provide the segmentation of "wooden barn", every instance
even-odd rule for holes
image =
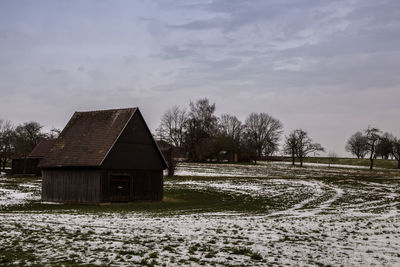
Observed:
[[[11,174],[16,175],[20,174],[24,175],[41,176],[41,170],[38,165],[39,165],[41,161],[48,153],[55,142],[55,140],[51,140],[43,140],[37,145],[35,147],[29,155],[25,158],[12,159],[11,170]]]
[[[163,170],[168,167],[138,108],[129,108],[127,109],[119,109],[83,112],[75,112],[50,151],[47,157],[43,159],[40,165],[43,179],[42,186],[42,201],[85,203],[129,202],[139,200],[161,200],[163,196]]]

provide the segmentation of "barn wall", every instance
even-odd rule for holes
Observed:
[[[101,191],[102,198],[101,202],[110,202],[114,199],[111,195],[110,181],[112,176],[128,176],[130,181],[130,188],[129,201],[148,200],[157,201],[162,200],[163,196],[163,170],[155,170],[140,171],[134,170],[103,170],[102,174]]]
[[[86,203],[97,203],[101,201],[100,194],[101,170],[70,169],[42,169],[42,200],[45,201],[67,202]]]
[[[147,127],[145,121],[138,110],[133,116],[107,156],[102,165],[103,169],[124,169],[147,170],[161,170],[166,168],[164,161],[156,145],[150,132]]]
[[[21,158],[19,159],[12,159],[11,170],[11,174],[15,175],[16,174],[20,174],[31,175],[40,176],[41,174],[40,167],[39,169],[38,165],[41,159],[39,158]]]

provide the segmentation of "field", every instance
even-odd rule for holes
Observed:
[[[363,168],[328,167],[321,165],[307,166],[303,168],[293,167],[286,163],[270,163],[262,162],[256,165],[218,164],[179,164],[176,177],[165,179],[165,199],[161,202],[144,202],[98,206],[45,203],[40,202],[40,179],[26,178],[0,178],[0,265],[115,265],[153,265],[176,266],[201,264],[206,265],[257,266],[273,264],[282,265],[341,265],[346,266],[375,265],[400,266],[400,171],[380,169],[371,172]]]
[[[356,166],[363,167],[369,167],[370,163],[369,158],[359,159],[355,158],[335,157],[337,158],[321,157],[308,157],[304,158],[304,163],[309,163],[328,164],[330,163],[334,165],[339,165],[352,167]],[[397,169],[398,167],[398,162],[395,160],[387,160],[378,158],[374,160],[374,168]],[[289,157],[277,157],[276,159],[281,161],[290,162],[293,160]],[[296,164],[299,164],[297,158],[296,160]]]

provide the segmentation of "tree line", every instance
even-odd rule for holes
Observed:
[[[311,154],[325,151],[322,145],[314,142],[303,129],[295,129],[285,136],[283,147],[279,150],[279,142],[283,133],[283,125],[279,120],[266,113],[249,113],[243,124],[235,115],[223,114],[217,118],[215,114],[216,106],[207,99],[203,98],[189,104],[189,108],[182,108],[175,106],[169,109],[162,115],[160,124],[156,131],[156,137],[182,150],[189,161],[198,162],[226,159],[230,161],[257,161],[273,155],[280,150],[286,155],[290,155],[293,166],[297,158],[303,167],[304,158]],[[378,128],[369,127],[362,131],[358,131],[347,140],[345,150],[360,158],[369,157],[370,163],[370,169],[373,169],[375,158],[380,157],[387,159],[391,158],[398,161],[398,166],[400,170],[400,139],[389,133],[383,133]],[[330,152],[328,157],[337,157],[336,153]]]
[[[302,129],[295,129],[285,136],[283,148],[279,150],[279,143],[283,133],[283,124],[277,119],[266,113],[249,113],[243,124],[235,115],[223,114],[219,117],[215,116],[216,105],[206,98],[189,103],[189,108],[182,108],[175,106],[169,109],[162,115],[160,124],[156,131],[156,138],[165,141],[183,152],[187,160],[194,162],[203,162],[211,160],[246,161],[257,161],[272,156],[279,151],[291,156],[293,166],[297,157],[303,167],[303,160],[311,153],[325,151],[321,144],[313,142],[306,131]],[[48,132],[43,132],[43,125],[33,121],[24,123],[14,126],[10,120],[0,120],[0,168],[4,170],[11,158],[25,158],[41,140],[58,138],[60,129],[52,129]],[[369,126],[366,130],[355,132],[346,142],[346,150],[358,158],[364,158],[368,155],[370,162],[370,169],[373,169],[375,158],[380,157],[387,159],[391,158],[398,161],[398,166],[400,170],[400,139],[391,134]],[[170,165],[174,165],[171,161]]]
[[[398,161],[398,169],[400,169],[400,139],[392,134],[387,132],[383,133],[380,129],[373,127],[369,127],[362,131],[358,131],[349,138],[346,143],[346,151],[354,155],[358,158],[364,158],[368,156],[370,163],[370,168],[372,171],[374,164],[374,160],[379,157],[383,159],[389,159],[390,157]]]
[[[210,160],[214,160],[219,161],[224,158],[230,161],[252,161],[256,162],[274,154],[279,151],[279,142],[283,133],[283,125],[279,120],[266,113],[254,113],[249,114],[243,124],[235,115],[223,114],[218,117],[215,114],[216,106],[206,98],[189,103],[189,108],[182,108],[175,106],[169,109],[162,115],[160,124],[156,131],[156,138],[164,141],[178,148],[183,150],[188,160],[194,162],[202,162]],[[285,145],[283,151],[292,156],[294,165],[294,158],[298,158],[302,166],[303,160],[310,152],[324,151],[324,149],[319,143],[314,143],[305,130],[300,129],[296,129],[289,134],[285,139]]]
[[[46,139],[54,139],[58,137],[60,130],[54,128],[47,132],[43,132],[43,128],[44,126],[39,123],[34,121],[22,123],[16,126],[9,120],[0,120],[0,169],[5,170],[7,163],[13,158],[22,158],[26,157],[41,140]]]

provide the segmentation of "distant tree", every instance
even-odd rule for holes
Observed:
[[[180,108],[177,106],[173,106],[172,108],[167,110],[163,115],[159,126],[156,130],[156,134],[157,138],[165,141],[177,147],[182,147],[183,142],[184,138],[185,124],[187,120],[187,114],[185,110]]]
[[[214,115],[215,111],[215,104],[210,104],[208,99],[204,98],[196,101],[197,102],[190,102],[189,108],[189,112],[188,117],[185,123],[184,145],[188,155],[188,159],[192,161],[203,161],[207,158],[210,158],[214,152],[212,148],[213,144],[212,137],[216,135],[217,131],[217,117]]]
[[[56,128],[52,128],[49,132],[50,133],[45,134],[46,138],[49,139],[57,139],[59,136],[61,132],[61,130]]]
[[[13,152],[14,146],[13,147],[14,140],[14,128],[10,120],[0,120],[0,169],[5,170],[7,164],[10,160],[12,156],[14,151]]]
[[[246,142],[249,147],[255,152],[255,161],[262,158],[263,155],[267,156],[271,155],[278,150],[278,142],[282,133],[282,129],[283,127],[280,121],[265,113],[251,113],[247,118],[245,122],[244,131],[247,140]]]
[[[392,141],[392,154],[397,161],[398,163],[398,169],[400,169],[400,138],[394,137]]]
[[[166,161],[167,161],[168,167],[168,172],[167,176],[171,177],[174,176],[176,168],[177,163],[175,159],[173,157],[173,148],[171,147],[165,152],[164,156]]]
[[[224,152],[229,155],[232,162],[235,158],[235,154],[237,155],[240,151],[241,140],[243,127],[241,122],[234,116],[227,114],[222,114],[218,119],[218,134],[214,138],[214,142],[215,150],[217,154],[217,158],[219,162],[220,153]]]
[[[334,151],[330,151],[328,154],[328,165],[330,168],[331,163],[332,165],[338,157],[338,156]]]
[[[235,116],[234,116],[227,114],[222,114],[218,119],[218,123],[219,131],[222,135],[230,137],[234,140],[240,141],[241,135],[243,128],[241,121]]]
[[[302,168],[304,159],[309,153],[321,151],[325,151],[325,149],[318,143],[313,143],[312,140],[305,131],[301,129],[298,129],[293,132],[296,139],[296,154],[300,162],[300,165]]]
[[[368,146],[366,136],[363,135],[362,132],[359,131],[354,134],[347,140],[346,147],[345,146],[346,151],[351,153],[359,158],[364,158],[368,152]]]
[[[291,155],[292,161],[292,165],[295,165],[295,160],[297,153],[297,140],[296,131],[292,131],[287,137],[286,135],[284,146],[284,153],[290,155]]]
[[[40,130],[44,127],[37,122],[31,121],[33,122],[27,122],[20,125],[15,128],[14,143],[15,151],[16,155],[22,157],[26,157],[40,141],[46,138],[46,135]]]
[[[203,132],[209,136],[211,136],[215,133],[217,126],[217,118],[214,113],[215,113],[216,107],[215,103],[211,104],[207,98],[203,98],[196,101],[195,103],[191,101],[189,105],[189,119],[199,122],[198,128]]]
[[[392,144],[394,137],[392,134],[385,132],[387,133],[382,134],[378,143],[376,147],[376,155],[382,157],[382,159],[389,159],[389,156],[393,154],[392,153],[393,145]]]
[[[378,144],[380,139],[380,135],[381,131],[377,128],[369,127],[368,128],[364,130],[365,135],[367,140],[368,149],[368,153],[370,154],[369,160],[370,158],[370,170],[373,170],[374,162],[375,157],[376,159],[376,148]]]

